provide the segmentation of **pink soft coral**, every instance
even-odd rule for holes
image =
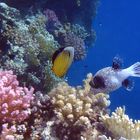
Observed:
[[[29,116],[30,112],[30,104],[33,99],[33,95],[34,89],[31,87],[30,91],[28,88],[24,87],[20,87],[16,75],[14,75],[12,71],[0,71],[0,121],[3,122],[8,122],[15,121],[20,122],[27,118]]]

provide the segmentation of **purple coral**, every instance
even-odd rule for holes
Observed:
[[[58,19],[58,18],[53,10],[47,9],[44,11],[45,16],[46,15],[48,23],[49,22],[51,21],[55,22],[59,22],[60,23]]]
[[[62,26],[59,20],[58,19],[58,18],[53,10],[47,9],[44,11],[44,13],[47,19],[46,27],[49,32],[52,33],[54,32],[54,30],[58,29]]]
[[[44,12],[47,19],[46,27],[49,32],[54,35],[54,36],[59,43],[62,47],[67,47],[69,46],[74,48],[75,49],[75,53],[74,58],[76,60],[80,60],[84,58],[85,58],[86,54],[86,49],[85,45],[84,40],[76,35],[72,32],[70,31],[66,31],[66,30],[63,25],[62,25],[58,19],[58,18],[55,13],[55,12],[49,9],[48,9]]]
[[[70,46],[74,48],[75,49],[74,54],[74,59],[76,60],[80,60],[85,58],[86,54],[86,47],[83,39],[80,38],[71,32],[67,32],[69,33],[61,34],[63,35],[59,38],[59,42],[62,46],[66,47]]]
[[[20,122],[24,120],[29,116],[30,112],[30,104],[33,99],[33,96],[34,88],[31,87],[30,91],[29,89],[25,87],[21,87],[19,86],[19,82],[17,79],[16,75],[14,75],[12,71],[0,71],[0,113],[0,121],[3,122],[8,122],[15,121]]]

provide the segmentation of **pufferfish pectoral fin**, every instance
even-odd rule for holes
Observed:
[[[131,91],[133,89],[134,85],[134,81],[133,81],[129,79],[125,79],[122,83],[122,85],[127,91]]]
[[[72,47],[68,47],[61,49],[58,53],[57,51],[57,55],[54,57],[53,58],[53,65],[52,70],[55,74],[55,75],[59,77],[63,77],[66,73],[71,65],[74,57],[74,48]]]

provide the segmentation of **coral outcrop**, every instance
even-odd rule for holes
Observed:
[[[84,82],[84,86],[82,87],[80,86],[75,88],[70,86],[66,83],[61,83],[55,88],[50,92],[49,91],[48,95],[50,98],[53,107],[54,115],[52,121],[51,119],[52,125],[51,131],[53,131],[56,136],[60,139],[68,140],[73,139],[91,139],[95,138],[101,133],[97,131],[98,124],[99,125],[100,124],[99,120],[99,116],[102,114],[106,114],[106,108],[109,106],[110,102],[108,99],[108,95],[106,95],[102,93],[95,95],[90,90],[89,81],[91,80],[92,76],[93,75],[89,74]],[[48,135],[46,134],[48,130],[45,129],[43,132],[43,135]]]

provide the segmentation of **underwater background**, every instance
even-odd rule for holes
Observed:
[[[139,6],[140,2],[138,0],[133,3],[129,0],[73,0],[0,0],[0,140],[140,140],[140,115],[139,111],[140,101],[139,103],[140,95],[140,78],[131,77],[135,84],[132,91],[126,91],[122,86],[120,89],[113,91],[118,86],[114,81],[114,74],[120,65],[117,59],[114,63],[113,57],[118,56],[123,60],[123,68],[127,68],[137,62],[139,62],[129,69],[132,73],[125,73],[135,76],[139,76],[140,65],[140,46],[140,10]],[[112,60],[115,67],[103,71],[95,76],[95,73],[105,67],[112,66]],[[124,75],[118,71],[117,79],[122,80]],[[126,86],[129,83],[122,83]]]
[[[112,65],[112,61],[115,56],[118,55],[123,59],[123,68],[129,67],[129,66],[138,61],[140,61],[140,10],[139,6],[140,2],[137,0],[133,2],[129,0],[109,0],[103,1],[105,0],[100,0],[98,8],[96,17],[94,21],[93,26],[96,31],[97,38],[93,47],[88,49],[88,53],[87,57],[84,61],[80,62],[75,62],[70,70],[68,75],[69,79],[69,83],[73,85],[77,85],[82,83],[82,79],[85,77],[86,73],[92,72],[94,74],[100,69]],[[131,78],[134,82],[134,87],[132,91],[126,91],[123,87],[117,90],[110,94],[111,102],[110,109],[114,111],[117,106],[125,106],[127,114],[134,119],[139,119],[140,117],[139,109],[140,103],[140,78]]]

